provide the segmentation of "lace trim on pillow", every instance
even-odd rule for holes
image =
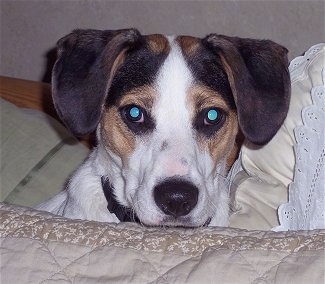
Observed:
[[[307,76],[306,72],[304,72],[305,70],[306,65],[314,58],[317,53],[321,51],[325,44],[325,43],[321,43],[313,46],[302,56],[297,57],[290,62],[289,69],[291,80],[292,83],[303,76]]]
[[[324,214],[325,208],[325,200],[324,196],[325,188],[324,164],[325,156],[325,145],[324,140],[325,126],[325,66],[322,71],[323,85],[313,87],[311,91],[312,105],[305,107],[302,111],[302,117],[303,125],[295,128],[294,132],[297,141],[294,148],[296,157],[296,161],[293,181],[289,187],[289,202],[280,206],[278,210],[280,225],[274,229],[275,231],[298,230],[306,230],[321,229],[325,228],[325,218]],[[290,65],[289,69],[293,80],[297,79],[297,77],[303,75],[306,65],[325,45],[325,44],[318,44],[307,51],[305,56],[296,58]]]

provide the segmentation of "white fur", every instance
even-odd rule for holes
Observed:
[[[66,191],[38,208],[68,217],[110,222],[118,222],[117,218],[106,209],[107,203],[102,190],[101,181],[101,176],[107,176],[111,183],[118,201],[122,204],[133,208],[141,221],[148,225],[178,225],[201,226],[212,216],[211,225],[226,226],[228,221],[228,193],[225,184],[225,160],[217,165],[217,172],[209,153],[199,148],[190,120],[191,114],[187,99],[188,90],[193,85],[193,78],[191,72],[187,66],[180,49],[173,39],[169,38],[172,49],[160,70],[155,85],[158,96],[153,108],[153,115],[156,122],[156,128],[149,136],[138,138],[136,142],[136,148],[130,157],[129,164],[123,166],[120,158],[114,154],[102,144],[98,132],[99,145],[92,153],[86,162],[73,175]],[[195,184],[199,190],[199,197],[197,206],[187,216],[190,223],[164,223],[165,214],[155,204],[153,196],[153,189],[159,181],[173,176],[177,176]]]

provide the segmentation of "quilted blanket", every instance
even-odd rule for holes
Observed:
[[[283,232],[250,231],[230,228],[200,228],[194,229],[158,228],[145,228],[132,223],[111,224],[77,220],[71,220],[23,207],[0,204],[0,221],[1,283],[135,283],[296,283],[324,283],[325,250],[325,230]]]

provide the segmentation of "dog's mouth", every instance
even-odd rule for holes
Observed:
[[[142,221],[131,208],[120,205],[115,199],[116,198],[112,198],[107,207],[110,212],[111,213],[115,214],[118,219],[122,222],[133,222],[149,227],[173,227],[188,228],[207,227],[210,223],[212,218],[210,216],[203,225],[192,225],[192,224],[188,219],[188,218],[182,220],[175,218],[167,218],[162,222],[159,224],[146,224],[146,222]]]
[[[189,218],[180,218],[182,219],[177,218],[167,217],[162,223],[158,224],[147,224],[138,218],[135,212],[130,208],[122,205],[118,203],[113,193],[113,191],[110,185],[109,180],[102,176],[102,185],[104,194],[108,204],[107,207],[110,213],[115,214],[118,219],[122,222],[134,222],[145,226],[152,227],[158,226],[161,227],[179,227],[190,228],[205,227],[209,225],[211,221],[212,217],[209,217],[203,225],[193,225]]]
[[[172,219],[167,217],[167,218],[160,222],[156,224],[154,223],[147,223],[139,220],[139,219],[136,221],[143,225],[147,227],[154,227],[173,228],[180,228],[193,229],[203,227],[207,227],[210,223],[212,219],[212,218],[209,217],[203,224],[195,224],[188,219],[180,219],[174,218]]]

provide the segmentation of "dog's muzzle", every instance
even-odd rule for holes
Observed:
[[[191,183],[190,182],[175,178],[171,178],[160,183],[154,188],[154,200],[159,209],[165,214],[175,219],[188,215],[195,207],[197,205],[199,192],[198,188]],[[133,210],[118,203],[114,195],[113,190],[107,177],[101,177],[103,191],[108,204],[107,207],[111,214],[115,214],[118,219],[122,222],[134,222],[141,223],[139,219]],[[203,225],[208,225],[211,219],[209,218],[207,222]]]
[[[192,183],[185,181],[177,179],[170,179],[157,185],[154,189],[154,199],[157,206],[161,209],[164,214],[177,218],[189,214],[196,205],[197,204],[199,191]]]

